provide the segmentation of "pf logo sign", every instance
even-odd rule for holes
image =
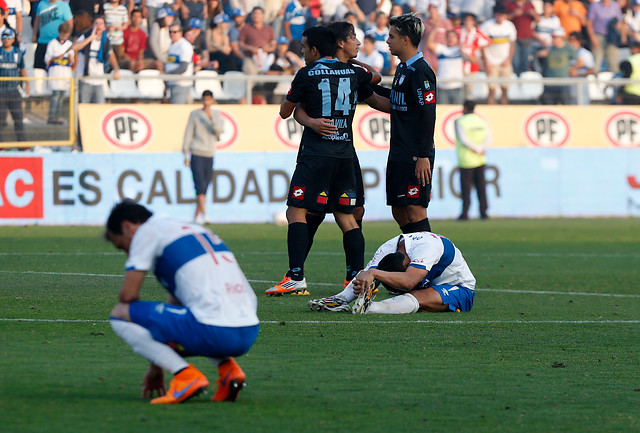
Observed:
[[[617,111],[608,118],[605,125],[605,132],[608,139],[614,146],[621,147],[640,147],[640,114],[632,111]]]
[[[43,169],[42,158],[13,158],[0,158],[0,218],[43,218]]]
[[[538,147],[560,147],[566,144],[570,137],[570,128],[569,123],[563,114],[555,111],[547,110],[536,110],[526,119],[524,127],[524,134],[531,145]]]
[[[141,149],[149,143],[153,134],[152,124],[145,114],[138,110],[126,107],[128,108],[117,108],[107,111],[102,120],[101,125],[102,134],[109,143],[120,150],[128,151]]]
[[[390,118],[389,114],[380,112],[376,110],[368,110],[365,114],[360,117],[357,126],[361,139],[369,146],[375,149],[389,149],[390,129]]]
[[[282,119],[278,114],[274,121],[275,132],[277,137],[284,146],[290,150],[293,149],[298,150],[301,137],[302,139],[303,127],[291,116],[286,119]]]

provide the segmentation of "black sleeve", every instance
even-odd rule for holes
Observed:
[[[421,158],[433,158],[435,152],[434,137],[436,117],[436,80],[434,72],[430,70],[425,74],[413,74],[414,80],[412,88],[416,90],[414,96],[417,100],[417,106],[420,112],[420,120],[419,125],[423,130],[421,134],[418,134],[418,156]]]
[[[371,85],[373,92],[374,92],[381,96],[386,97],[384,98],[390,99],[391,91],[391,89],[377,84],[372,86]]]
[[[372,95],[374,94],[374,92],[370,85],[361,85],[358,89],[358,102],[363,102]]]

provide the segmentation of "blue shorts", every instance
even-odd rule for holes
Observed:
[[[218,358],[240,356],[249,350],[257,338],[259,331],[259,325],[243,327],[223,327],[203,324],[197,321],[189,309],[185,307],[156,302],[137,301],[130,304],[129,312],[132,322],[140,325],[149,330],[155,340],[169,345],[177,351],[181,356],[202,356]]]
[[[450,310],[455,312],[458,311],[467,312],[472,309],[475,291],[461,286],[445,285],[435,285],[432,286],[442,297],[443,304],[448,304]]]

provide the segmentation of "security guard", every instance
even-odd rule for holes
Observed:
[[[623,78],[628,78],[636,81],[636,83],[624,85],[619,94],[619,103],[626,105],[640,105],[640,41],[635,41],[631,43],[631,56],[620,64],[620,72]]]
[[[4,80],[0,82],[0,142],[5,141],[2,132],[6,123],[7,111],[10,112],[13,120],[17,141],[26,141],[23,119],[22,97],[18,90],[20,84],[20,80]],[[0,77],[7,77],[11,78],[22,77],[27,77],[27,74],[24,63],[23,54],[20,50],[14,43],[17,36],[15,30],[7,27],[3,30],[1,35],[2,47],[0,50]],[[29,84],[27,80],[25,90],[28,95],[29,92]]]

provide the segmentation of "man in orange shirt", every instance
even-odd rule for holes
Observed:
[[[562,27],[565,29],[566,34],[570,34],[574,32],[578,32],[581,33],[583,27],[586,23],[587,10],[580,0],[555,0],[554,5],[554,14],[560,19]]]

